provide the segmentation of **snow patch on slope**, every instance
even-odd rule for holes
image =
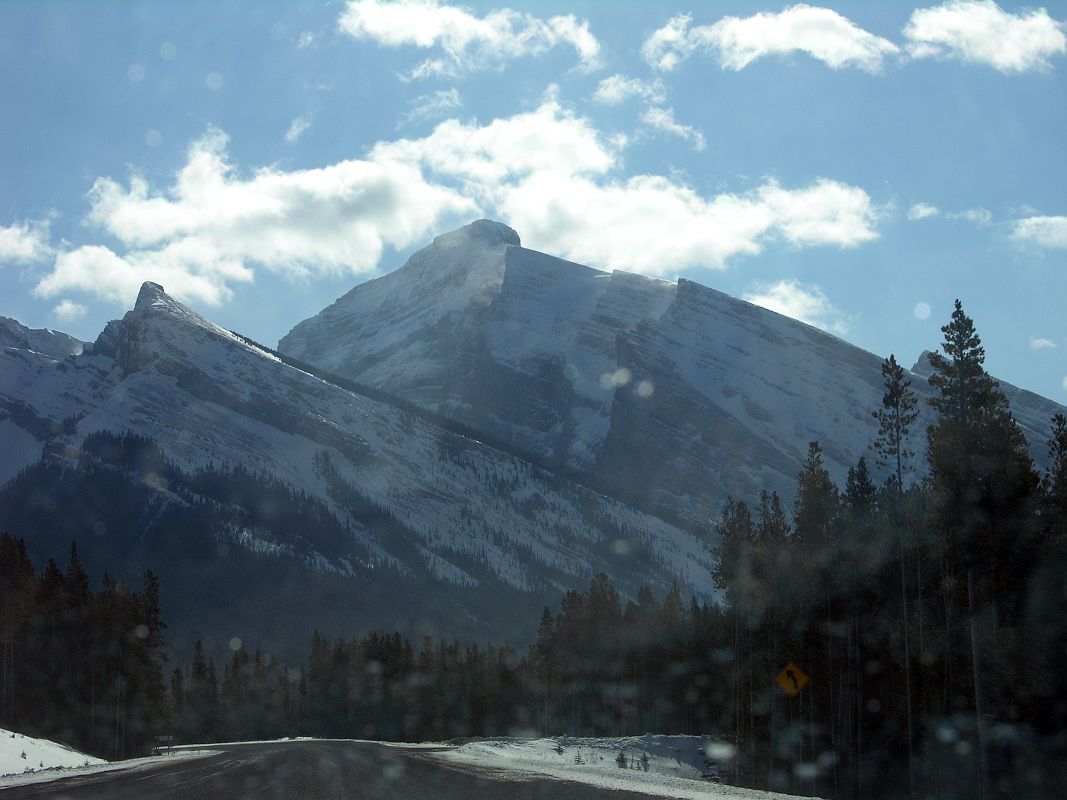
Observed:
[[[102,759],[87,755],[65,745],[49,740],[30,737],[0,728],[0,776],[4,776],[38,770],[86,766],[107,763]]]
[[[536,739],[495,738],[471,742],[452,749],[429,752],[429,756],[453,764],[539,775],[596,786],[611,790],[635,792],[650,797],[680,798],[686,800],[717,800],[721,798],[735,798],[749,800],[797,800],[796,796],[724,785],[706,780],[716,769],[707,765],[707,753],[712,741],[709,737],[687,736],[646,735],[631,737],[599,738],[560,737]],[[624,768],[616,760],[621,752],[627,758]]]

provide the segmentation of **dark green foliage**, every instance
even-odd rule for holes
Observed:
[[[0,533],[0,726],[32,735],[56,739],[84,751],[113,759],[146,753],[161,729],[166,711],[162,674],[162,623],[158,610],[158,582],[150,572],[145,575],[142,591],[136,593],[104,576],[100,590],[94,593],[74,547],[65,573],[50,559],[39,576],[33,569],[22,541]]]
[[[918,416],[917,399],[910,387],[912,383],[905,376],[904,370],[892,354],[883,363],[881,369],[885,385],[881,408],[872,412],[879,423],[879,431],[873,445],[878,457],[878,465],[891,467],[899,493],[904,490],[904,475],[911,470],[910,459],[915,455],[907,446],[908,436]]]

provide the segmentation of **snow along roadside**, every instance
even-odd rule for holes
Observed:
[[[10,787],[42,783],[73,777],[122,770],[148,768],[164,762],[193,759],[215,754],[213,750],[176,750],[167,754],[110,762],[81,753],[67,746],[45,739],[39,739],[0,729],[0,789]]]
[[[647,736],[597,739],[566,737],[538,739],[487,739],[436,752],[426,754],[454,765],[539,775],[611,789],[643,793],[651,797],[675,798],[681,800],[797,800],[798,796],[737,787],[701,780],[695,756],[700,737],[680,736]],[[628,759],[627,768],[620,767],[616,760],[621,751]],[[638,764],[630,764],[631,754]],[[580,754],[582,763],[575,763]]]

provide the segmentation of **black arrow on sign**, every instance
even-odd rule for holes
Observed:
[[[793,685],[793,692],[799,692],[799,683],[794,671],[787,669],[786,672],[787,677],[792,681]]]

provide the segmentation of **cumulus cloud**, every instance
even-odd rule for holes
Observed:
[[[926,219],[938,216],[940,212],[938,208],[932,205],[924,203],[916,203],[911,206],[907,213],[908,220],[915,221]]]
[[[481,69],[500,68],[509,60],[525,56],[539,56],[558,46],[569,46],[574,49],[582,66],[589,70],[599,64],[600,43],[590,31],[588,22],[571,15],[560,15],[545,19],[506,8],[493,10],[481,18],[464,8],[441,3],[437,0],[349,0],[338,21],[338,27],[343,33],[360,40],[369,40],[388,47],[413,46],[423,49],[438,48],[442,55],[426,59],[411,70],[406,77],[413,79],[435,76],[454,76]]]
[[[311,126],[311,119],[309,115],[305,114],[293,119],[285,134],[285,141],[292,143],[296,142]]]
[[[939,6],[915,10],[903,32],[910,42],[907,49],[912,58],[953,58],[968,62],[986,64],[1004,73],[1019,73],[1050,68],[1050,57],[1067,54],[1067,37],[1064,33],[1064,24],[1051,18],[1044,8],[1014,14],[1004,11],[992,0],[949,0]]]
[[[761,57],[803,52],[835,69],[854,67],[870,72],[881,71],[886,57],[899,53],[899,48],[891,42],[866,31],[833,10],[798,3],[779,13],[764,12],[748,17],[725,17],[714,24],[690,27],[690,15],[676,15],[646,40],[642,49],[645,60],[655,68],[666,71],[672,69],[698,51],[713,53],[723,69],[739,71]]]
[[[847,316],[831,303],[821,288],[816,285],[805,285],[795,280],[781,280],[774,283],[757,283],[743,297],[746,301],[842,336],[848,331]]]
[[[422,122],[444,116],[449,112],[462,107],[462,101],[459,91],[454,87],[449,89],[421,95],[413,100],[409,110],[400,116],[397,123],[397,129],[404,127],[409,124]]]
[[[549,99],[537,109],[483,125],[448,120],[423,139],[379,143],[370,156],[421,164],[440,179],[457,180],[479,204],[509,222],[530,246],[601,267],[622,267],[654,275],[671,275],[691,265],[721,268],[734,256],[759,253],[767,240],[777,237],[797,246],[828,245],[851,247],[876,238],[877,211],[865,190],[823,178],[805,187],[787,190],[771,179],[747,193],[706,196],[680,181],[657,175],[638,175],[620,180],[612,175],[621,162],[622,142],[606,140],[592,124]]]
[[[658,80],[647,81],[619,74],[615,74],[600,81],[593,96],[593,101],[606,105],[618,105],[634,98],[639,98],[655,104],[659,104],[665,102],[665,90],[662,82]]]
[[[180,297],[217,305],[232,297],[231,284],[251,281],[254,264],[296,278],[325,273],[364,273],[375,268],[385,244],[404,248],[429,233],[443,216],[474,213],[475,205],[452,189],[426,182],[417,166],[388,160],[347,160],[322,168],[285,172],[267,167],[242,177],[227,159],[225,134],[213,128],[190,146],[186,161],[167,190],[154,191],[142,177],[134,175],[125,186],[110,178],[98,178],[91,189],[88,223],[118,239],[127,249],[122,254],[100,245],[88,245],[58,254],[51,272],[36,285],[35,294],[47,298],[75,288],[128,305],[143,280],[156,280]]]
[[[1057,347],[1057,344],[1053,341],[1047,338],[1041,337],[1031,337],[1029,341],[1029,346],[1031,350],[1036,351],[1047,349],[1053,349]]]
[[[16,263],[33,264],[47,259],[53,251],[49,241],[49,224],[47,220],[41,221],[27,221],[7,226],[0,226],[0,263]]]
[[[67,321],[72,321],[81,318],[87,311],[86,307],[69,299],[63,299],[53,309],[53,314],[62,320]]]
[[[192,144],[171,185],[159,190],[136,174],[125,183],[99,177],[89,195],[88,226],[115,238],[122,247],[91,243],[61,253],[34,292],[48,298],[76,290],[128,304],[143,280],[156,280],[181,297],[215,305],[231,298],[235,287],[253,280],[258,268],[297,278],[336,273],[363,274],[376,268],[384,246],[406,247],[424,240],[446,221],[489,215],[499,217],[518,229],[528,246],[597,266],[671,276],[688,267],[724,268],[734,258],[759,253],[769,242],[780,241],[796,247],[821,246],[853,247],[876,238],[879,213],[864,189],[825,178],[797,187],[785,187],[770,179],[745,192],[706,194],[674,177],[645,174],[622,176],[625,138],[604,136],[589,120],[562,106],[551,94],[538,108],[487,122],[445,120],[424,137],[379,142],[362,158],[313,169],[286,172],[272,166],[243,175],[228,161],[225,134],[213,129]]]
[[[1049,248],[1067,248],[1067,216],[1032,216],[1014,222],[1013,237]]]
[[[649,106],[640,117],[643,123],[654,129],[669,135],[675,136],[692,143],[694,149],[699,151],[704,149],[706,145],[705,139],[702,132],[693,126],[681,124],[675,120],[673,109],[660,106]]]

